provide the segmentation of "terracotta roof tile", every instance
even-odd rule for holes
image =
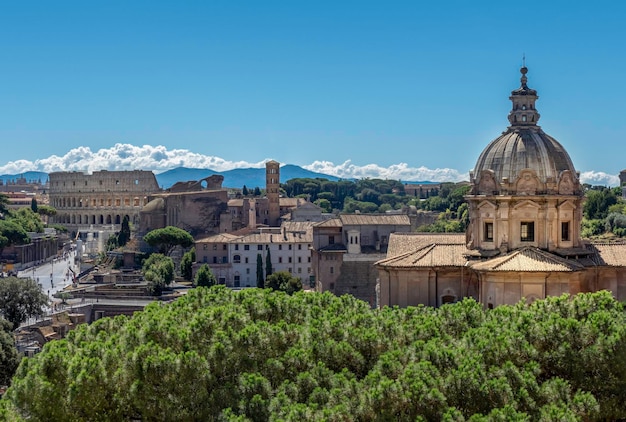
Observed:
[[[464,233],[401,233],[397,232],[391,234],[389,238],[389,243],[387,251],[387,257],[394,257],[405,253],[414,251],[426,245],[433,244],[454,244],[465,245],[466,239]]]
[[[314,226],[317,227],[342,227],[342,221],[338,218],[331,218],[321,222],[315,223]]]
[[[200,239],[196,240],[196,242],[201,243],[227,243],[233,240],[240,238],[241,236],[234,235],[229,233],[222,233],[210,236]]]
[[[340,214],[339,217],[344,226],[347,225],[401,225],[410,226],[410,221],[408,215],[404,214]]]
[[[597,265],[620,266],[626,266],[626,243],[595,243],[587,245],[587,248],[593,253],[592,258]]]
[[[584,267],[580,264],[574,261],[564,259],[552,254],[533,247],[526,247],[503,256],[470,265],[473,269],[481,271],[496,271],[519,272],[570,272],[582,270]]]
[[[314,223],[309,221],[286,221],[280,227],[288,232],[312,232],[312,228]]]
[[[433,267],[460,267],[465,265],[466,261],[462,254],[466,251],[466,245],[457,243],[436,243],[425,245],[418,249],[404,254],[384,259],[375,264],[383,267],[406,268]]]

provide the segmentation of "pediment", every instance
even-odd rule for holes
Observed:
[[[566,200],[557,206],[558,209],[563,210],[573,210],[577,209],[577,207],[575,203],[571,200]]]
[[[530,200],[523,200],[514,205],[513,209],[517,210],[519,209],[528,208],[539,209],[540,205]]]
[[[485,200],[484,200],[480,202],[477,207],[479,209],[490,209],[495,211],[496,209],[497,208],[495,203],[491,201]]]

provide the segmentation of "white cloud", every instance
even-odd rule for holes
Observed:
[[[136,169],[151,170],[157,173],[178,167],[199,168],[209,168],[219,172],[236,168],[262,167],[265,161],[255,163],[227,161],[217,157],[208,156],[181,149],[168,150],[165,146],[153,146],[149,145],[137,146],[119,143],[111,147],[94,152],[88,147],[74,148],[61,157],[55,155],[34,161],[20,160],[8,163],[0,168],[0,174],[17,174],[21,172],[34,170],[46,172],[65,171],[74,171],[91,172],[101,170],[132,170]]]
[[[615,175],[608,174],[604,172],[598,171],[587,171],[585,172],[581,172],[580,177],[581,183],[587,183],[592,185],[611,186],[620,186],[619,176]]]
[[[349,160],[341,164],[337,165],[329,161],[316,161],[309,165],[301,166],[306,169],[312,171],[344,178],[376,178],[391,179],[409,181],[417,181],[456,182],[469,179],[469,172],[461,173],[454,169],[445,168],[443,169],[430,169],[423,166],[415,168],[409,166],[405,163],[395,164],[385,168],[375,164],[369,164],[362,166],[355,165]]]
[[[268,159],[253,163],[242,161],[228,161],[221,158],[195,153],[185,149],[177,149],[169,150],[165,147],[147,145],[139,146],[117,143],[113,147],[93,151],[88,147],[74,148],[61,157],[55,155],[34,161],[22,160],[13,161],[0,166],[0,174],[17,174],[27,171],[42,171],[48,173],[58,171],[74,171],[91,172],[101,170],[132,170],[136,169],[151,170],[158,173],[178,167],[211,169],[217,171],[223,171],[239,168],[261,168]],[[431,169],[423,166],[411,167],[405,163],[394,164],[388,167],[383,167],[376,164],[356,165],[348,160],[339,164],[328,161],[317,161],[301,167],[312,171],[343,178],[378,178],[411,181],[431,181],[438,182],[449,181],[453,182],[468,180],[468,171],[462,172],[448,168]],[[580,175],[581,182],[596,185],[618,186],[620,182],[618,176],[596,171],[586,171]]]

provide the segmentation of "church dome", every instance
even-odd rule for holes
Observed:
[[[568,153],[560,143],[544,132],[537,124],[540,116],[535,107],[537,92],[527,86],[527,67],[522,67],[521,87],[511,92],[510,99],[514,105],[508,117],[511,124],[504,133],[489,144],[480,155],[472,174],[472,180],[475,193],[489,194],[498,193],[522,193],[526,194],[555,193],[559,191],[559,185],[561,181],[567,182],[566,193],[571,194],[579,189],[578,176]]]

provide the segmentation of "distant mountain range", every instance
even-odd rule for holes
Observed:
[[[265,187],[265,168],[252,168],[236,169],[220,172],[208,169],[195,169],[180,167],[155,175],[160,186],[165,189],[169,188],[175,183],[181,181],[196,181],[218,173],[224,177],[223,186],[231,188],[242,188],[245,184],[246,188]],[[324,178],[333,181],[341,180],[340,178],[310,171],[295,165],[285,165],[280,168],[280,181],[283,183],[290,179],[299,178]]]
[[[265,168],[255,168],[235,169],[222,172],[218,172],[210,169],[200,169],[180,167],[155,175],[159,186],[165,189],[170,187],[177,182],[192,181],[197,181],[215,174],[220,174],[224,176],[223,186],[233,188],[242,188],[244,185],[249,188],[253,188],[258,187],[263,188],[265,185]],[[325,178],[329,180],[336,181],[341,178],[310,171],[296,165],[285,165],[280,168],[280,180],[283,182],[295,178]],[[28,183],[40,181],[44,184],[48,178],[48,174],[44,172],[32,171],[11,175],[0,175],[0,179],[5,183],[15,183],[20,179],[24,179]]]
[[[209,169],[202,169],[179,167],[155,175],[158,183],[161,188],[166,189],[178,182],[195,181],[217,174],[224,176],[223,186],[227,188],[241,188],[245,185],[248,188],[254,189],[256,187],[265,188],[265,168],[250,168],[236,169],[220,172]],[[298,178],[323,178],[333,181],[339,181],[341,178],[307,170],[299,166],[290,164],[280,167],[280,181],[283,183],[291,179]],[[48,174],[44,172],[34,171],[29,171],[15,175],[0,175],[0,180],[4,180],[4,183],[15,182],[19,179],[24,179],[28,182],[39,181],[45,183],[48,178]],[[421,181],[411,183],[433,183]]]

